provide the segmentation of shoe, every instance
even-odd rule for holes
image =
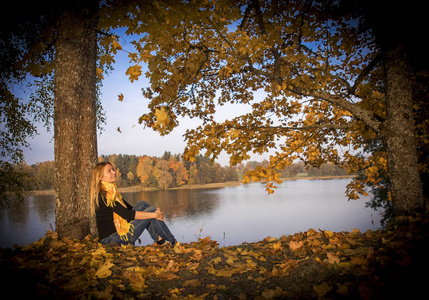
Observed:
[[[161,238],[161,239],[156,242],[156,244],[161,245],[165,243],[165,240]]]

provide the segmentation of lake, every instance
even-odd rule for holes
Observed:
[[[160,207],[164,212],[165,221],[178,241],[186,243],[208,236],[223,246],[238,245],[244,242],[257,242],[269,236],[278,238],[282,236],[306,231],[311,228],[334,231],[350,231],[356,228],[363,232],[369,229],[376,230],[380,228],[381,217],[377,211],[365,207],[366,198],[348,201],[345,195],[346,186],[352,179],[308,180],[303,179],[283,182],[274,193],[269,196],[265,190],[265,184],[259,183],[212,189],[186,189],[159,191],[146,191],[122,193],[123,198],[132,204],[142,200],[148,201],[151,205]],[[4,248],[32,243],[44,236],[47,231],[55,227],[55,196],[27,196],[19,209],[7,209],[0,213],[0,247]],[[141,245],[152,244],[148,233],[144,232],[141,237]]]

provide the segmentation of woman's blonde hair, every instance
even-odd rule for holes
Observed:
[[[90,203],[91,215],[95,215],[95,210],[99,207],[98,196],[101,191],[101,187],[100,183],[101,179],[102,178],[104,173],[104,169],[108,164],[112,166],[113,168],[113,165],[109,162],[99,162],[94,168],[92,172],[90,187]]]

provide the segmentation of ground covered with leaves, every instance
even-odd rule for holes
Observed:
[[[334,232],[311,229],[307,231],[277,238],[268,238],[256,243],[244,243],[238,246],[222,247],[208,238],[187,244],[181,244],[173,248],[169,245],[136,247],[128,246],[102,246],[97,239],[88,236],[85,240],[58,239],[56,233],[48,232],[45,237],[30,245],[11,249],[0,249],[2,291],[11,291],[13,298],[33,297],[71,299],[93,298],[108,299],[310,299],[384,299],[403,296],[410,298],[426,290],[429,235],[428,230],[429,220],[426,216],[414,219],[406,218],[384,230],[361,232],[357,230],[350,232]]]

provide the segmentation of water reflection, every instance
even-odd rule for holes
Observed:
[[[14,245],[25,245],[36,241],[46,234],[46,232],[54,227],[55,219],[55,197],[50,195],[41,195],[39,196],[30,196],[26,197],[21,205],[17,208],[12,208],[4,210],[0,212],[0,248],[11,247]]]
[[[284,182],[273,195],[267,195],[264,184],[256,183],[240,186],[215,189],[158,191],[123,193],[123,197],[131,204],[144,200],[163,209],[166,222],[177,239],[183,242],[195,241],[201,237],[209,236],[223,246],[259,241],[268,236],[277,237],[307,230],[311,228],[335,231],[350,231],[355,228],[365,231],[369,229],[378,229],[380,225],[380,217],[377,212],[365,207],[365,199],[354,201],[346,201],[345,188],[350,179],[337,179],[335,180],[300,180]],[[42,237],[54,222],[55,216],[54,208],[55,204],[53,196],[28,197],[18,211],[8,210],[0,213],[0,247],[10,247],[14,244],[24,244],[31,243]],[[142,234],[142,245],[153,243],[146,232]]]
[[[183,217],[190,218],[200,218],[202,214],[211,214],[219,205],[219,196],[215,193],[207,193],[203,190],[185,189],[187,190],[152,191],[123,193],[122,195],[124,199],[132,205],[139,201],[146,201],[155,207],[160,207],[164,211],[164,215],[167,219]]]

